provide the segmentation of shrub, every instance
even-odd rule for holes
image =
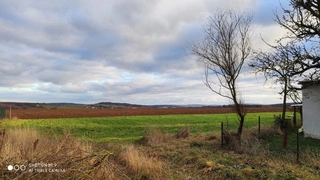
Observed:
[[[144,132],[143,137],[137,141],[137,143],[145,145],[155,145],[167,142],[170,138],[170,136],[165,133],[159,131],[159,130],[152,128],[148,128],[144,130]]]
[[[223,147],[230,150],[237,151],[239,150],[239,144],[240,146],[239,141],[240,143],[239,137],[235,134],[233,134],[229,131],[225,129],[223,131],[224,136],[223,134],[223,136],[224,140],[223,138],[224,145]]]

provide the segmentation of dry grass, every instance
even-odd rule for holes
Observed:
[[[167,133],[161,132],[161,131],[154,128],[149,128],[145,129],[144,133],[142,138],[137,141],[138,144],[147,145],[160,145],[160,144],[169,142],[170,140],[177,139],[184,139],[189,137],[190,135],[190,127],[183,129],[176,133],[175,135],[171,136]]]
[[[92,144],[78,141],[72,138],[67,134],[60,138],[54,139],[44,136],[35,130],[26,128],[19,128],[5,131],[1,131],[0,142],[0,167],[8,167],[8,165],[26,165],[26,171],[16,170],[9,171],[5,168],[0,168],[0,179],[11,179],[15,178],[20,179],[61,179],[68,177],[72,177],[78,179],[92,179],[96,177],[101,177],[104,179],[113,179],[113,172],[107,172],[110,174],[102,173],[101,170],[106,163],[106,159],[112,153],[105,151],[94,153],[91,145]],[[59,170],[61,172],[51,173],[44,173],[34,172],[34,169],[45,169],[49,172],[49,169]],[[52,164],[52,167],[29,167],[29,164],[34,164],[39,163]],[[29,170],[33,170],[33,172],[29,172]]]
[[[127,168],[131,173],[134,176],[131,178],[138,179],[166,179],[166,175],[163,163],[157,159],[145,156],[145,155],[139,153],[139,152],[134,146],[130,145],[125,147],[120,155],[120,158],[122,162],[124,162]]]
[[[256,127],[252,128],[245,129],[242,134],[240,143],[239,138],[235,132],[231,132],[227,130],[224,130],[224,144],[223,148],[226,150],[230,150],[239,153],[246,153],[252,155],[267,155],[269,152],[267,145],[263,143],[263,140],[270,138],[282,132],[277,128],[273,126],[262,126],[260,130],[260,134],[258,134],[258,131]]]
[[[243,152],[251,155],[260,156],[268,155],[268,153],[270,153],[266,144],[263,144],[263,140],[266,139],[271,138],[271,137],[276,135],[280,133],[279,132],[278,129],[273,126],[262,126],[260,130],[260,134],[259,136],[257,128],[250,128],[245,130],[242,135],[241,144],[241,148]]]
[[[239,141],[232,132],[225,132],[225,137],[229,138],[229,143],[223,148],[221,148],[220,133],[206,135],[202,134],[195,136],[191,136],[186,139],[178,139],[169,141],[158,146],[141,146],[139,150],[145,154],[152,154],[152,157],[159,158],[164,162],[170,162],[169,166],[171,171],[168,172],[172,179],[316,179],[320,175],[319,171],[320,167],[319,154],[320,151],[307,151],[301,155],[302,163],[295,163],[295,154],[288,150],[283,150],[280,152],[275,152],[271,150],[266,139],[272,138],[280,133],[273,127],[270,126],[261,128],[260,138],[258,138],[258,132],[257,127],[249,129],[244,129],[240,146]],[[279,158],[277,155],[289,157],[287,158]]]
[[[124,148],[115,156],[110,152],[102,148],[95,150],[91,143],[79,141],[66,134],[58,138],[53,138],[47,137],[35,130],[27,128],[19,128],[10,130],[0,130],[0,179],[51,179],[108,179],[113,180],[132,179],[166,179],[166,175],[164,169],[164,164],[155,158],[151,158],[143,155],[133,146],[128,146]],[[56,167],[50,169],[57,169],[63,172],[48,173],[50,172],[29,172],[30,169],[45,169],[50,170],[46,167],[29,167],[29,164],[34,164],[37,163],[49,163],[56,164]],[[19,171],[12,170],[12,171],[7,170],[8,165],[26,165],[26,171],[17,170]],[[119,146],[110,148],[113,150],[119,150]],[[152,142],[156,142],[153,138]]]
[[[279,134],[283,132],[279,129],[281,128],[275,128],[275,126],[270,125],[268,126],[262,126],[260,131],[260,137],[258,138],[263,139],[267,139]],[[258,136],[259,136],[259,135],[254,133],[255,132],[257,132],[257,130],[252,128],[247,130],[253,135]]]
[[[225,129],[224,128],[223,134],[224,134],[223,138],[224,146],[222,146],[226,149],[238,152],[239,151],[240,151],[239,137],[236,134],[236,133],[231,132]]]
[[[166,133],[164,133],[154,128],[148,128],[146,129],[145,130],[143,136],[140,140],[136,141],[140,144],[147,145],[157,145],[163,143],[165,143],[169,141],[171,137]]]
[[[303,159],[303,161],[307,162],[311,162],[308,164],[314,167],[314,168],[318,170],[320,176],[320,163],[319,159],[320,155],[320,150],[317,151],[307,150],[307,152],[300,155],[302,157],[299,159]]]
[[[174,135],[173,137],[177,139],[186,138],[188,138],[190,135],[190,128],[189,127],[185,129],[183,129]]]
[[[242,139],[241,148],[243,152],[248,154],[250,155],[259,156],[257,155],[263,156],[268,154],[269,152],[266,148],[266,147],[261,141],[258,137],[254,136],[249,136],[247,137]]]
[[[230,143],[221,149],[220,133],[201,134],[190,136],[190,129],[185,129],[172,136],[167,133],[152,129],[146,130],[144,135],[145,145],[125,145],[106,143],[97,143],[93,144],[79,141],[66,134],[58,138],[47,137],[32,129],[20,128],[12,130],[0,131],[0,175],[0,179],[114,179],[238,179],[315,179],[319,177],[320,161],[320,151],[312,149],[305,149],[301,156],[301,162],[296,164],[294,153],[288,150],[274,151],[268,145],[268,139],[280,133],[275,128],[266,126],[261,128],[260,139],[256,128],[244,129],[240,144],[234,133],[225,131],[225,136]],[[38,162],[55,163],[59,169],[65,169],[66,173],[35,173],[9,171],[1,167],[6,167],[10,164],[25,164]],[[279,159],[279,155],[287,157]],[[114,152],[113,154],[107,150]]]

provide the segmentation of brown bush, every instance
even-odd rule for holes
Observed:
[[[242,153],[241,147],[241,143],[240,138],[236,133],[232,133],[229,131],[225,129],[223,131],[223,148],[229,150],[231,150],[238,153]]]
[[[239,150],[239,146],[241,146],[239,144],[240,140],[239,142],[239,137],[235,134],[233,134],[229,131],[225,129],[223,131],[224,136],[223,137],[224,145],[223,147],[230,150],[237,151]]]
[[[159,130],[152,128],[148,128],[146,129],[145,130],[143,136],[140,140],[136,141],[140,144],[149,145],[155,145],[167,142],[170,138],[171,137],[167,134],[159,131]]]

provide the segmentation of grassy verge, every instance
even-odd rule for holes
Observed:
[[[0,179],[127,179],[318,179],[320,175],[320,142],[316,140],[306,139],[300,136],[300,152],[301,158],[298,164],[295,159],[295,133],[289,133],[287,149],[282,149],[282,133],[270,126],[273,122],[273,113],[257,113],[248,115],[240,146],[227,145],[221,149],[220,132],[220,121],[224,122],[226,127],[231,131],[235,130],[237,126],[237,119],[233,114],[219,115],[188,115],[124,117],[102,118],[62,119],[38,120],[8,120],[1,123],[0,128],[5,128],[5,131],[0,131]],[[65,170],[65,172],[47,173],[41,173],[25,171],[7,171],[8,165],[37,163],[39,162],[56,163],[59,170]],[[263,125],[259,139],[257,135],[257,124],[258,116],[261,116],[261,121]],[[85,139],[91,141],[81,141],[77,139]],[[140,138],[140,142],[132,142]],[[35,168],[27,167],[27,170]]]
[[[101,166],[105,166],[107,162],[103,161],[113,153],[106,151],[95,151],[91,144],[87,142],[79,141],[70,137],[69,134],[65,134],[59,138],[49,137],[33,129],[25,128],[14,128],[16,129],[3,130],[1,131],[0,142],[0,179],[28,179],[32,180],[39,179],[69,179],[71,176],[74,179],[94,179],[93,177],[100,179],[105,179],[98,177],[107,172],[110,176],[114,176],[111,170],[107,171],[101,172]]]
[[[137,140],[142,137],[143,133],[146,128],[154,128],[172,134],[186,127],[190,127],[192,135],[203,133],[218,132],[220,129],[220,122],[224,122],[226,129],[236,129],[238,125],[237,115],[233,114],[203,114],[201,115],[175,115],[153,116],[136,116],[118,117],[96,118],[80,118],[29,120],[6,120],[1,124],[1,128],[27,127],[31,127],[43,132],[56,136],[67,132],[80,139],[98,142],[130,142]],[[246,116],[245,127],[250,127],[257,126],[259,115],[261,118],[261,124],[265,125],[273,123],[273,115],[277,113],[250,113]]]

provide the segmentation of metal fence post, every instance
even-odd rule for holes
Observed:
[[[5,108],[0,108],[0,119],[4,119],[6,114],[5,113]]]
[[[258,122],[258,138],[260,138],[261,127],[260,124],[260,117],[259,115]]]
[[[296,142],[297,140],[296,145],[297,150],[296,151],[296,157],[297,155],[296,159],[297,157],[297,162],[299,162],[299,130],[297,127],[296,132]]]
[[[294,128],[298,127],[297,126],[296,115],[296,107],[298,106],[294,106],[294,114],[293,118]]]
[[[223,128],[223,122],[221,122],[221,147],[223,147],[223,141],[224,137]]]

